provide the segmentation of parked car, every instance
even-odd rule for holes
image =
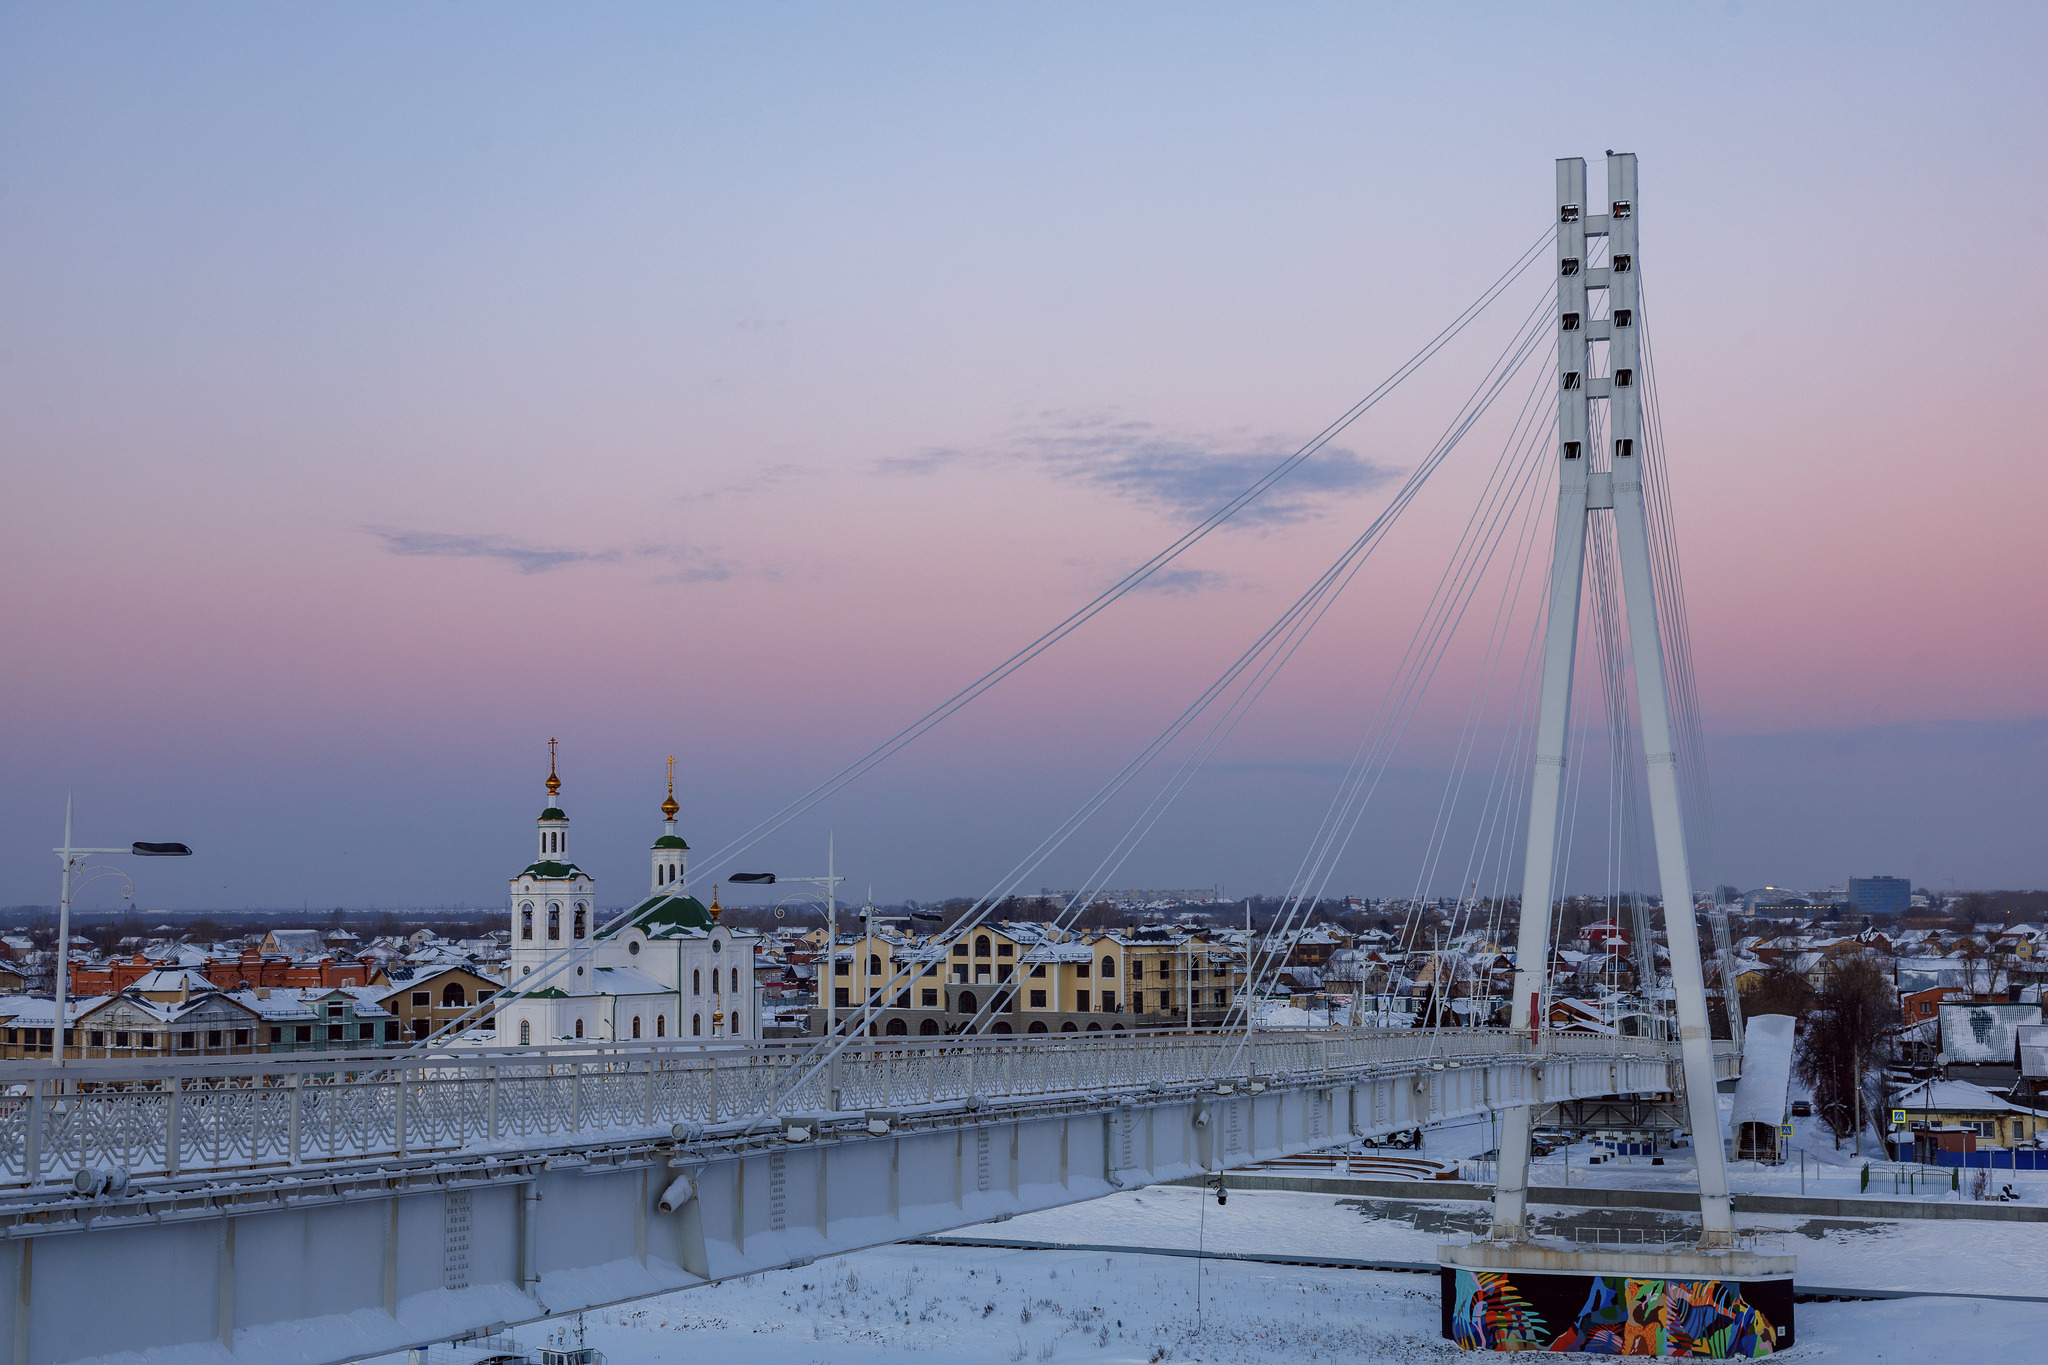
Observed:
[[[1810,1117],[1812,1113],[1812,1107],[1810,1102],[1805,1100],[1796,1100],[1791,1103],[1790,1112],[1793,1117]]]

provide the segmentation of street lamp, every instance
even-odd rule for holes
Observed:
[[[80,848],[72,844],[72,801],[68,795],[64,846],[53,850],[59,856],[62,870],[57,958],[54,987],[55,1024],[52,1052],[52,1063],[61,1066],[64,1059],[65,1038],[68,1022],[69,964],[69,920],[74,872],[87,857],[124,855],[147,857],[176,857],[191,856],[192,849],[182,843],[135,842],[125,848]]]
[[[836,1006],[827,992],[831,987],[827,979],[836,957],[836,886],[847,878],[835,876],[834,845],[832,837],[828,834],[828,871],[824,877],[781,876],[768,872],[733,873],[727,876],[726,882],[736,884],[774,885],[779,882],[806,883],[824,888],[828,939],[825,957],[826,969],[819,974],[819,1004],[827,1010],[827,1036],[836,1032]]]

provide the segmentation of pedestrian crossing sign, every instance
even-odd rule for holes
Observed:
[[[1906,1122],[1906,1111],[1903,1109],[1894,1109],[1892,1112],[1892,1122],[1894,1126],[1903,1126]]]
[[[1779,1130],[1781,1138],[1788,1140],[1792,1139],[1794,1135],[1794,1125],[1788,1122],[1781,1124]]]

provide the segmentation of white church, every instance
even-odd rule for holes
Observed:
[[[759,1035],[753,961],[758,934],[720,924],[716,894],[710,907],[683,892],[689,846],[676,832],[672,760],[661,836],[653,843],[650,893],[613,927],[604,928],[595,906],[595,879],[572,861],[569,846],[569,819],[561,805],[551,740],[547,805],[538,818],[538,859],[511,879],[510,987],[496,1019],[500,1041],[531,1045],[561,1042],[753,1038]],[[523,990],[521,983],[559,959],[562,965],[542,982]]]

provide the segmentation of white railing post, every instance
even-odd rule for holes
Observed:
[[[165,1167],[167,1175],[174,1177],[179,1174],[182,1139],[180,1128],[180,1112],[182,1081],[180,1077],[173,1075],[167,1079],[165,1143]]]
[[[487,1119],[489,1140],[494,1144],[500,1137],[500,1066],[492,1063],[487,1068],[488,1083],[487,1094]]]
[[[39,1077],[33,1080],[27,1119],[27,1131],[24,1145],[23,1178],[25,1184],[32,1186],[40,1182],[42,1162],[42,1136],[44,1112],[44,1092],[42,1081]]]
[[[288,1152],[289,1163],[294,1166],[300,1165],[302,1158],[302,1095],[303,1073],[295,1071],[289,1077]]]
[[[407,1153],[407,1106],[408,1090],[405,1067],[399,1068],[394,1111],[394,1145],[397,1156],[404,1157]]]

